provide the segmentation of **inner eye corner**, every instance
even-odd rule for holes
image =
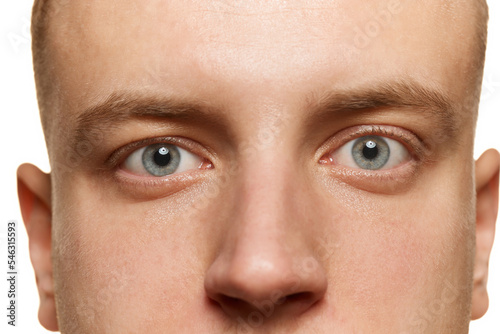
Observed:
[[[198,168],[203,170],[214,169],[215,167],[212,161],[206,158],[202,157],[200,157],[201,162]]]
[[[321,165],[325,165],[329,164],[333,162],[333,157],[332,159],[331,155],[334,154],[335,150],[330,150],[325,153],[324,153],[317,159],[317,163]]]

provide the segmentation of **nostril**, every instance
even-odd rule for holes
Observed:
[[[247,314],[255,310],[255,306],[242,299],[228,296],[221,294],[217,294],[219,295],[214,296],[212,300],[220,306],[224,312],[232,316],[237,316],[243,314]]]
[[[299,292],[301,293],[296,293],[285,296],[275,303],[277,305],[281,305],[280,308],[285,309],[297,315],[301,314],[305,311],[309,309],[320,300],[316,294],[312,292]]]
[[[287,312],[291,312],[296,315],[299,315],[308,309],[318,301],[316,294],[312,292],[300,292],[276,298],[271,297],[266,299],[247,301],[243,299],[228,296],[223,294],[219,294],[211,298],[214,303],[218,304],[226,314],[234,317],[251,314],[251,313],[256,311],[262,313],[268,317],[276,313]]]
[[[312,292],[300,292],[302,293],[298,293],[292,294],[283,298],[283,301],[287,301],[291,303],[295,303],[306,304],[310,305],[316,301],[315,296]]]
[[[231,308],[235,308],[242,309],[250,307],[250,304],[249,304],[245,301],[239,298],[232,297],[226,296],[220,296],[220,299],[219,297],[220,302],[226,305]]]

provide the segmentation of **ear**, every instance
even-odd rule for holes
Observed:
[[[31,261],[33,266],[40,298],[40,306],[38,315],[40,323],[48,330],[57,331],[58,328],[54,295],[51,254],[51,187],[50,174],[46,174],[32,164],[23,164],[17,169],[18,191],[19,201],[22,215],[29,239],[29,249]]]
[[[493,244],[499,199],[499,182],[500,154],[495,150],[492,149],[485,152],[476,162],[476,191],[477,195],[476,212],[476,248],[472,300],[472,306],[471,319],[474,320],[483,316],[487,312],[489,301],[486,286],[487,282],[489,257]]]

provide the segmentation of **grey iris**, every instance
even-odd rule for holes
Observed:
[[[390,155],[390,150],[389,146],[385,140],[381,137],[377,136],[366,136],[358,139],[354,142],[352,149],[352,155],[356,163],[359,167],[363,169],[376,170],[382,168],[386,164],[389,159]]]
[[[180,155],[179,151],[177,147],[173,145],[163,143],[147,146],[142,155],[142,162],[145,169],[152,175],[161,177],[167,175],[174,173],[177,169],[180,163]]]

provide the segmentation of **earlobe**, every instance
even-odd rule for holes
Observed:
[[[490,253],[493,245],[495,226],[498,211],[500,155],[496,150],[487,150],[476,162],[476,191],[477,195],[476,212],[476,249],[474,273],[472,301],[472,306],[471,319],[477,319],[483,316],[487,312],[489,300],[486,287],[488,272],[488,265]]]
[[[34,269],[40,298],[39,319],[40,323],[48,330],[57,331],[58,329],[54,296],[51,255],[51,192],[50,175],[43,172],[36,167],[30,164],[24,164],[19,167],[17,172],[18,188],[18,196],[23,219],[27,232],[29,240],[29,248],[31,261]]]

